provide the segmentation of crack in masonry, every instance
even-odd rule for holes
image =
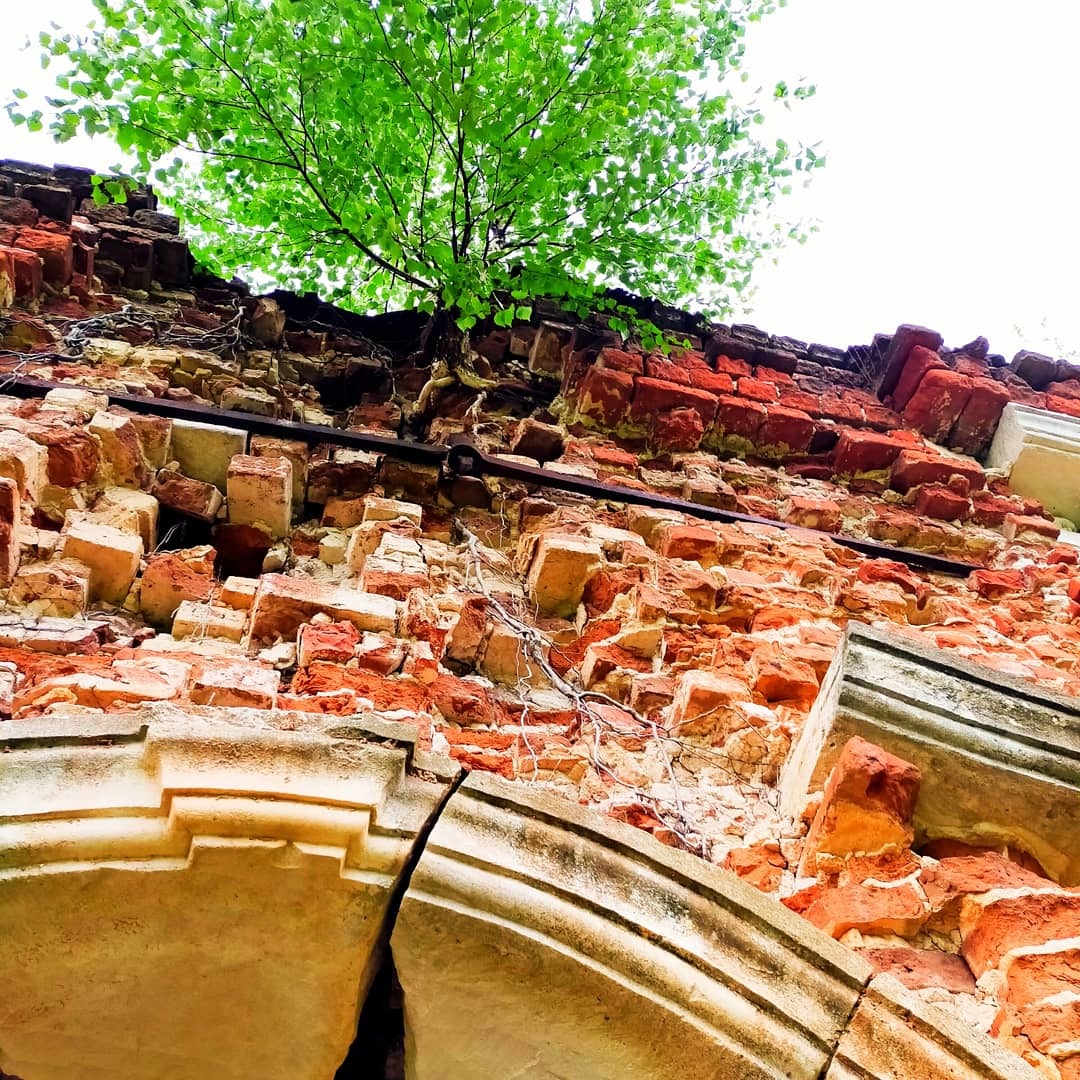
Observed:
[[[867,975],[851,1008],[848,1013],[824,1064],[818,1076],[818,1080],[826,1080],[839,1050],[840,1045],[855,1015],[863,1001],[868,991],[873,978],[873,973]],[[844,1063],[851,1071],[858,1070],[859,1080],[874,1080],[874,1076],[857,1063],[852,1061]]]
[[[389,1002],[396,976],[390,944],[390,939],[403,901],[414,873],[425,851],[430,836],[450,801],[470,774],[462,768],[448,786],[445,793],[418,832],[389,900],[377,943],[373,951],[374,971],[366,996],[360,1004],[356,1035],[335,1075],[335,1080],[381,1080],[392,1075],[384,1068],[391,1048],[387,1040],[382,1048],[386,1053],[382,1060],[372,1060],[369,1043],[385,1036],[386,1032],[378,1029],[378,1024],[392,1010]],[[378,1010],[380,1015],[373,1017],[373,1010]]]

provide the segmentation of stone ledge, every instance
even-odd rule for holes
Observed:
[[[1075,700],[1043,692],[1020,680],[957,659],[944,651],[915,644],[910,639],[853,625],[823,682],[821,692],[792,750],[780,780],[782,811],[796,816],[808,793],[821,788],[845,742],[856,734],[915,764],[923,774],[915,821],[918,841],[950,837],[985,846],[1016,845],[1031,853],[1061,884],[1080,884],[1080,711]]]
[[[155,1078],[245,1080],[252,1076],[322,1080],[335,1072],[355,1035],[357,1016],[373,974],[397,886],[415,845],[448,792],[457,766],[413,753],[412,732],[399,725],[333,721],[313,714],[157,706],[129,717],[79,718],[87,734],[79,740],[71,721],[46,719],[5,724],[4,768],[0,773],[0,982],[19,987],[18,1004],[8,1010],[0,1040],[2,1069],[42,1080],[79,1076],[88,1080]]]
[[[1080,419],[1011,402],[1005,407],[987,456],[986,466],[1007,472],[1010,487],[1015,493],[1037,499],[1053,514],[1080,524]]]
[[[909,1080],[918,1076],[938,1080],[1034,1080],[1041,1075],[1009,1051],[954,1019],[945,1010],[922,1002],[889,975],[879,975],[870,983],[840,1040],[824,1080]]]

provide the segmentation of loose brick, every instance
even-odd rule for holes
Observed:
[[[717,395],[688,386],[683,386],[645,377],[636,379],[631,411],[631,419],[639,423],[646,423],[660,413],[674,409],[689,408],[697,412],[705,429],[711,425],[717,410]]]
[[[943,442],[952,430],[972,395],[973,386],[970,378],[955,371],[935,368],[926,373],[903,411],[904,422],[935,442]]]
[[[578,415],[606,427],[614,427],[627,418],[634,394],[634,377],[625,371],[592,367],[586,374],[578,390],[577,409]]]

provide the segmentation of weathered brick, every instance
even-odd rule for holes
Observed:
[[[696,410],[705,429],[711,425],[717,411],[717,397],[709,392],[642,376],[636,380],[631,409],[631,419],[639,423],[649,423],[652,417],[669,410],[685,408]]]

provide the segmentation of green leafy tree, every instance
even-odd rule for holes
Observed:
[[[50,112],[31,111],[21,91],[8,111],[17,122],[49,126],[60,141],[78,132],[109,132],[196,226],[200,257],[212,269],[257,271],[293,288],[312,287],[357,310],[393,303],[420,308],[465,331],[489,316],[500,326],[528,316],[529,297],[554,297],[578,309],[598,305],[603,288],[615,285],[674,304],[697,303],[719,314],[771,240],[754,215],[788,185],[793,173],[819,163],[813,152],[754,138],[763,117],[758,104],[736,104],[730,91],[742,58],[744,28],[776,6],[764,0],[353,0],[94,0],[101,20],[85,37],[42,32],[43,63],[56,65],[60,96],[48,100]],[[782,82],[766,97],[802,97]]]

